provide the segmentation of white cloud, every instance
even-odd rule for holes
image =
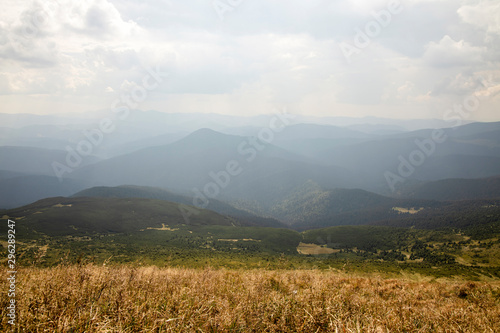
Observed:
[[[92,85],[98,85],[110,68],[116,67],[121,70],[129,69],[134,63],[134,51],[129,49],[121,50],[117,44],[130,43],[137,47],[136,41],[147,34],[133,21],[124,21],[111,2],[104,0],[87,0],[79,2],[62,1],[54,2],[32,2],[29,6],[19,10],[0,24],[0,60],[0,70],[6,72],[5,78],[11,90],[19,94],[54,94],[52,95],[90,93]],[[98,63],[95,50],[101,50],[101,64]]]
[[[496,0],[490,0],[488,1],[482,1],[478,3],[471,5],[466,5],[459,8],[457,12],[464,21],[468,23],[476,26],[481,28],[490,33],[500,35],[500,3]]]
[[[124,21],[114,5],[106,0],[85,0],[83,1],[71,2],[71,6],[66,7],[66,19],[60,23],[64,27],[97,39],[102,39],[123,38],[138,35],[141,29],[133,20]]]
[[[467,66],[474,65],[481,61],[484,50],[479,47],[472,46],[462,40],[458,41],[453,40],[450,36],[446,35],[438,43],[434,42],[430,42],[427,47],[423,58],[429,65],[437,67],[444,67]]]

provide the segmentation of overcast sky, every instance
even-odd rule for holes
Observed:
[[[0,17],[0,112],[45,114],[98,111],[106,112],[131,96],[138,109],[168,112],[198,112],[242,115],[265,114],[286,106],[293,113],[322,116],[372,116],[398,118],[443,118],[449,110],[461,105],[472,111],[462,117],[484,121],[500,121],[500,0],[403,0],[399,3],[389,0],[136,0],[29,1],[4,0]],[[160,85],[149,73],[152,69],[160,73]]]

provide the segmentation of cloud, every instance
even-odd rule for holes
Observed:
[[[465,5],[458,9],[458,13],[462,19],[464,21],[470,24],[478,27],[484,30],[489,33],[493,34],[500,35],[500,2],[493,0],[488,1],[482,1],[478,3],[471,5]]]
[[[139,108],[173,112],[193,112],[200,109],[226,113],[260,113],[281,104],[302,113],[328,115],[379,115],[418,118],[430,115],[453,98],[474,89],[480,75],[492,73],[498,68],[500,57],[498,1],[415,0],[401,1],[403,9],[399,14],[391,16],[391,21],[348,65],[339,47],[340,42],[352,42],[357,30],[375,19],[372,13],[388,9],[389,0],[292,0],[288,1],[246,0],[235,6],[221,21],[210,0],[181,1],[167,0],[96,0],[41,2],[22,2],[6,0],[0,25],[0,96],[10,96],[9,105],[16,105],[16,110],[51,112],[63,103],[66,110],[106,109],[114,96],[141,84],[147,68],[157,68],[170,74]],[[496,84],[484,89],[484,95],[491,96],[492,106],[496,103]],[[34,96],[46,96],[45,103],[33,104]]]
[[[483,97],[487,98],[491,98],[500,95],[500,70],[494,70],[490,71],[480,72],[476,73],[477,79],[480,83],[475,90],[476,94]]]
[[[0,37],[4,42],[4,46],[0,51],[0,55],[5,58],[36,63],[35,59],[42,59],[48,63],[47,59],[52,58],[56,63],[59,53],[72,52],[81,52],[83,45],[97,44],[107,39],[106,43],[115,44],[125,38],[140,38],[143,31],[134,21],[124,21],[114,6],[106,0],[85,0],[76,2],[69,1],[49,2],[34,2],[15,17],[11,17],[0,26]],[[32,58],[26,55],[31,52]],[[49,49],[51,53],[47,54]]]
[[[86,50],[86,57],[87,61],[91,62],[95,67],[99,66],[103,66],[109,69],[114,68],[120,70],[129,70],[141,64],[140,56],[136,50],[131,48],[110,48],[100,45],[94,48]]]
[[[458,41],[453,40],[450,36],[446,35],[437,43],[435,42],[430,42],[427,47],[423,58],[425,62],[431,66],[438,67],[470,66],[481,62],[484,49],[480,47],[473,46],[467,43],[462,40]]]
[[[136,35],[141,30],[137,23],[131,20],[126,21],[122,19],[121,15],[112,3],[106,0],[83,0],[85,1],[71,2],[72,6],[67,6],[67,20],[61,22],[64,27],[96,39],[102,39],[123,38]]]
[[[470,94],[479,89],[483,89],[483,79],[481,76],[473,74],[472,75],[468,75],[460,73],[453,77],[448,77],[439,83],[433,91],[433,95],[437,96],[443,94],[458,96],[464,96]]]
[[[4,74],[4,78],[11,91],[16,93],[35,94],[92,93],[88,90],[93,85],[99,86],[99,82],[108,75],[111,67],[124,71],[133,67],[138,61],[135,57],[135,51],[130,48],[120,49],[116,47],[127,37],[132,43],[146,33],[132,21],[124,21],[111,2],[104,0],[86,0],[77,2],[64,1],[52,2],[33,2],[27,7],[18,10],[17,16],[11,16],[0,25],[0,58],[6,62],[0,68]]]

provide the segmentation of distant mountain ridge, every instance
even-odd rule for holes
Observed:
[[[240,116],[223,115],[214,113],[209,114],[185,113],[168,113],[151,110],[144,111],[132,109],[127,120],[138,124],[153,123],[179,131],[192,131],[208,125],[213,129],[218,130],[225,128],[244,126],[265,126],[272,115]],[[364,125],[395,126],[404,131],[410,131],[427,128],[437,128],[450,127],[450,122],[440,119],[395,119],[376,117],[365,117],[361,118],[349,117],[330,117],[295,115],[297,123],[308,123],[339,126],[343,127]],[[59,125],[92,124],[106,116],[110,116],[109,110],[100,110],[100,111],[61,115],[54,114],[50,115],[41,115],[25,113],[21,114],[0,113],[0,124],[5,127],[16,128],[33,125]],[[463,125],[470,122],[463,120]]]
[[[201,207],[217,202],[232,202],[240,208],[267,217],[274,217],[292,224],[309,215],[298,211],[322,207],[310,216],[318,216],[335,210],[325,208],[325,200],[333,201],[333,189],[358,189],[389,197],[404,198],[398,191],[405,191],[410,185],[452,178],[475,179],[495,176],[500,173],[500,123],[476,123],[441,130],[446,139],[442,142],[435,143],[409,175],[405,175],[394,191],[385,177],[386,172],[398,173],[398,165],[421,151],[421,142],[429,142],[434,130],[429,128],[408,132],[403,130],[389,133],[397,122],[383,125],[373,118],[367,123],[360,119],[350,128],[326,123],[320,124],[306,123],[314,118],[298,117],[293,121],[303,121],[274,130],[269,127],[271,116],[239,118],[205,115],[179,115],[132,111],[130,118],[104,140],[113,144],[100,152],[110,158],[98,161],[89,156],[83,157],[81,165],[66,173],[62,182],[54,178],[52,161],[65,163],[67,151],[27,147],[0,147],[0,181],[4,192],[0,192],[0,207],[8,208],[29,203],[49,196],[67,196],[84,189],[99,186],[115,187],[126,184],[166,188],[190,197],[196,196]],[[63,133],[54,133],[78,139],[82,134],[73,137],[74,133],[60,123],[56,125],[32,125],[37,135],[41,133],[44,139],[51,135],[51,129],[64,128]],[[179,138],[185,128],[181,126],[186,120],[195,120],[201,125],[204,119],[212,119],[206,126]],[[322,189],[301,194],[310,182]],[[161,128],[169,118],[174,123]],[[340,203],[342,196],[349,197],[350,192],[337,197]],[[234,134],[220,133],[224,129]],[[421,196],[414,199],[423,199],[430,196]],[[489,195],[477,191],[479,196]],[[79,125],[72,130],[80,131]],[[239,130],[247,135],[238,135]]]
[[[237,197],[251,199],[266,196],[270,190],[281,197],[289,188],[301,184],[311,177],[327,186],[341,187],[350,184],[360,182],[360,176],[340,168],[319,166],[308,162],[306,158],[283,149],[252,138],[222,134],[208,129],[202,129],[191,134],[184,138],[169,145],[149,148],[103,161],[74,171],[69,177],[86,181],[89,186],[116,186],[127,184],[168,188],[185,191],[191,191],[195,188],[204,192],[207,184],[221,182],[213,178],[222,173],[227,173],[228,165],[233,164],[236,174],[225,180],[227,186],[218,185],[218,195],[216,199],[224,199]]]
[[[85,188],[85,184],[78,180],[68,179],[61,183],[58,178],[44,175],[29,175],[24,174],[16,176],[0,179],[0,209],[8,209],[22,206],[44,198],[59,196],[68,196]]]
[[[68,151],[48,149],[28,147],[4,146],[0,146],[0,171],[10,171],[23,173],[27,174],[38,175],[55,176],[54,170],[52,166],[52,162],[57,161],[65,161]],[[93,156],[87,156],[81,163],[82,166],[98,162],[100,159]]]

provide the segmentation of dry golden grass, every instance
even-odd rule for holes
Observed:
[[[89,265],[52,268],[48,269],[28,268],[20,269],[17,274],[18,304],[15,332],[500,332],[500,284],[496,282],[417,282],[406,279],[383,279],[379,277],[351,277],[344,274],[325,271],[212,270],[177,269],[150,267],[143,268],[121,267],[101,267]],[[2,320],[0,331],[12,331],[5,313],[8,300],[4,291],[1,302]],[[2,275],[0,289],[7,290],[6,278]]]
[[[328,254],[339,252],[339,250],[335,250],[327,247],[325,246],[321,246],[316,244],[312,244],[304,243],[300,242],[298,247],[297,248],[298,253],[303,254],[309,254],[313,255]]]

